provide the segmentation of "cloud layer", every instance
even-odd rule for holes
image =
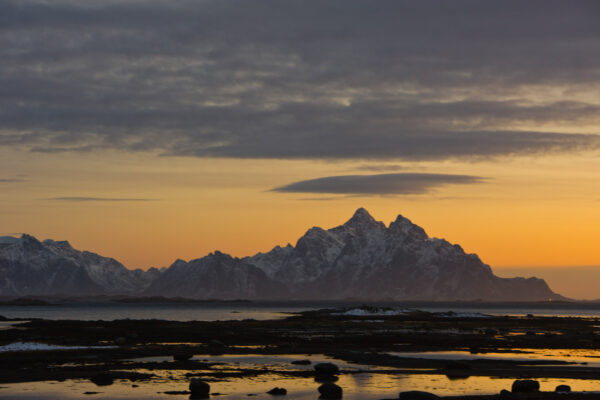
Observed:
[[[91,151],[108,148],[200,157],[338,159],[342,158],[435,160],[456,157],[477,157],[598,149],[599,139],[590,128],[599,124],[600,102],[585,92],[599,89],[600,29],[600,3],[582,0],[575,5],[560,0],[506,1],[499,3],[467,0],[381,1],[376,6],[359,0],[338,0],[323,2],[260,0],[253,1],[125,0],[98,2],[76,0],[32,1],[0,1],[0,146],[16,146],[40,152]]]
[[[358,195],[409,195],[427,193],[437,187],[452,184],[473,184],[485,182],[483,178],[475,176],[464,175],[419,173],[394,173],[390,174],[362,175],[354,175],[334,176],[300,181],[272,189],[275,192],[298,193],[337,194]]]

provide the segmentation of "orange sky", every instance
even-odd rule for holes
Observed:
[[[431,235],[461,244],[466,251],[476,253],[491,266],[543,266],[600,265],[596,239],[600,233],[600,186],[595,184],[600,176],[600,163],[594,154],[574,158],[568,155],[536,158],[515,158],[476,164],[461,162],[421,163],[418,171],[439,170],[459,174],[467,171],[486,178],[485,182],[471,185],[447,185],[419,195],[353,196],[270,192],[269,189],[303,178],[345,174],[367,162],[346,162],[272,161],[172,158],[106,152],[102,154],[40,155],[29,162],[30,153],[4,152],[0,166],[12,176],[23,175],[23,182],[2,183],[0,220],[5,234],[26,232],[42,238],[67,239],[75,246],[116,258],[129,267],[167,266],[177,258],[193,259],[218,249],[239,256],[249,255],[297,240],[311,226],[332,227],[345,222],[360,205],[367,208],[375,218],[388,223],[400,213],[424,228]],[[55,200],[64,197],[82,197],[147,199],[143,201],[93,201]]]

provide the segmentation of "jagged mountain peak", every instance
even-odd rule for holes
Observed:
[[[71,244],[67,241],[66,240],[56,241],[51,239],[47,239],[42,242],[42,243],[46,245],[52,245],[60,247],[72,249],[72,248]]]
[[[399,214],[396,219],[396,220],[391,223],[388,228],[389,232],[395,235],[400,235],[412,238],[416,240],[425,240],[429,238],[427,234],[424,229],[417,225],[407,218]]]
[[[385,228],[385,225],[381,222],[374,219],[368,211],[364,208],[360,207],[355,212],[351,218],[345,223],[341,226],[348,228],[371,228],[375,227],[380,228]]]

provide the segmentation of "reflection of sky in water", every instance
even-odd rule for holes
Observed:
[[[392,352],[386,353],[397,357],[410,358],[433,359],[456,360],[474,360],[478,359],[497,360],[529,361],[533,360],[554,361],[563,361],[571,363],[585,363],[584,365],[588,367],[600,367],[600,350],[576,349],[513,349],[519,351],[493,352],[480,353],[472,354],[466,351],[417,352]]]
[[[514,379],[499,379],[484,377],[474,377],[452,380],[442,375],[400,375],[359,373],[340,376],[338,383],[344,390],[344,399],[353,400],[364,400],[386,398],[397,398],[399,391],[416,390],[425,390],[441,395],[482,394],[492,394],[504,389],[509,389]],[[88,381],[82,380],[75,380],[63,382],[44,382],[13,384],[4,384],[0,390],[0,397],[7,398],[31,399],[82,398],[84,392],[89,391],[102,393],[84,396],[91,399],[187,399],[189,395],[168,395],[158,392],[181,390],[187,390],[187,380],[182,372],[173,371],[162,379],[136,382],[139,387],[133,387],[130,381],[118,381],[110,386],[99,387]],[[284,387],[289,391],[285,399],[310,400],[316,399],[319,384],[311,378],[301,378],[283,377],[271,374],[249,378],[237,378],[211,382],[211,393],[220,393],[220,396],[211,396],[215,399],[230,400],[248,398],[260,400],[277,399],[265,393],[275,386]],[[553,391],[558,384],[568,384],[576,391],[600,391],[600,382],[591,380],[563,379],[539,379],[543,391]],[[247,397],[248,393],[256,396]],[[173,380],[166,379],[171,375]]]
[[[288,371],[311,370],[314,366],[292,365],[292,360],[309,359],[313,362],[333,361],[344,370],[356,371],[351,374],[342,374],[337,382],[344,390],[344,400],[362,400],[386,398],[397,398],[399,391],[416,390],[425,390],[441,395],[482,394],[494,394],[503,389],[510,389],[513,379],[502,379],[486,377],[471,377],[459,379],[451,379],[444,375],[422,374],[393,374],[385,368],[346,363],[321,355],[308,355],[242,355],[198,356],[194,359],[223,363],[213,367],[212,371],[235,371],[241,369],[259,369],[263,367],[276,372]],[[117,380],[113,385],[99,387],[87,380],[70,380],[63,382],[38,382],[0,385],[0,398],[33,399],[82,398],[84,392],[101,392],[84,396],[90,399],[188,399],[189,395],[167,395],[161,392],[187,390],[189,379],[185,375],[189,372],[203,373],[211,370],[152,370],[140,369],[139,372],[155,373],[156,377],[148,381],[130,382],[126,380]],[[317,389],[320,384],[314,378],[287,376],[274,373],[238,378],[206,378],[210,383],[212,393],[221,393],[213,399],[231,400],[243,398],[262,400],[278,399],[265,393],[276,386],[288,389],[287,399],[300,400],[314,399],[318,397]],[[525,357],[539,359],[556,359],[579,360],[591,356],[600,356],[600,351],[519,349],[530,353],[504,353],[472,354],[466,352],[418,353],[423,357],[435,356],[439,358],[444,355],[454,359],[467,358],[495,357],[504,359],[516,357]],[[600,391],[600,381],[569,379],[539,379],[543,391],[553,391],[558,384],[568,384],[576,391]],[[135,361],[172,361],[171,357],[139,358]],[[247,397],[248,393],[256,396]]]

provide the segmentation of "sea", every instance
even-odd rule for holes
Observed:
[[[8,319],[90,320],[153,319],[179,321],[206,321],[243,320],[247,319],[262,320],[284,318],[305,311],[325,309],[349,309],[365,306],[382,308],[407,309],[436,312],[444,312],[448,311],[494,315],[525,316],[524,315],[600,318],[600,303],[592,302],[542,302],[528,303],[444,302],[375,302],[353,301],[227,301],[185,302],[153,302],[125,303],[107,300],[79,300],[77,301],[59,301],[44,305],[0,305],[0,315]]]

